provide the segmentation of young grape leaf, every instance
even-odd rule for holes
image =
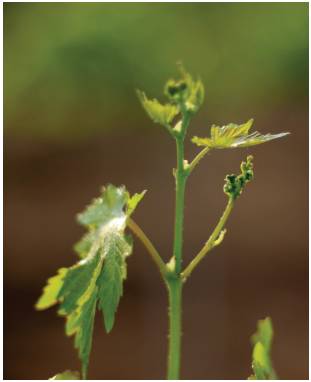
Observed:
[[[124,187],[116,187],[110,184],[102,192],[101,196],[93,201],[78,217],[78,221],[89,230],[75,248],[81,260],[70,268],[60,268],[57,275],[49,279],[41,297],[40,297],[35,307],[40,310],[48,308],[58,302],[60,304],[58,313],[66,318],[66,335],[75,335],[75,345],[82,363],[82,377],[86,379],[89,358],[92,342],[92,335],[97,302],[99,309],[103,312],[107,333],[112,329],[115,315],[123,289],[123,282],[126,277],[126,258],[132,253],[132,245],[130,240],[125,234],[126,223],[129,216],[133,212],[143,196],[144,192],[131,197]]]
[[[81,239],[81,240],[77,242],[74,246],[74,250],[78,255],[81,259],[85,258],[88,254],[91,249],[93,243],[96,237],[96,230],[92,229],[90,229]]]
[[[144,190],[144,191],[140,193],[136,193],[131,197],[129,198],[127,202],[127,206],[126,215],[129,217],[133,213],[137,206],[144,196],[146,192],[146,190]]]
[[[204,146],[213,149],[238,148],[241,147],[248,147],[256,145],[267,142],[274,139],[280,138],[289,134],[290,133],[268,134],[262,135],[258,132],[249,133],[253,123],[253,119],[251,119],[243,124],[239,125],[231,123],[225,126],[220,127],[215,125],[211,126],[210,137],[208,138],[201,138],[196,136],[192,138],[192,142],[199,146]]]
[[[67,268],[62,268],[58,270],[58,274],[57,275],[52,277],[47,280],[47,285],[44,287],[43,292],[41,296],[35,305],[36,309],[41,310],[46,309],[54,305],[58,302],[58,295],[63,285],[63,281],[65,276],[67,272]]]
[[[154,99],[148,99],[144,92],[137,90],[138,97],[143,107],[151,119],[156,123],[158,123],[165,127],[169,127],[169,126],[173,119],[177,116],[179,112],[179,108],[175,105],[171,104],[161,104],[158,100]]]
[[[99,307],[103,312],[106,331],[110,332],[114,324],[115,314],[121,297],[123,293],[123,281],[126,277],[126,257],[131,254],[132,248],[132,244],[128,242],[126,238],[117,234],[113,234],[104,246],[105,256],[105,265],[97,281],[99,302]]]
[[[273,330],[272,323],[271,319],[268,317],[263,320],[258,320],[257,331],[251,338],[251,341],[254,347],[252,357],[252,368],[254,374],[249,377],[249,379],[256,380],[263,380],[270,379],[268,380],[278,379],[272,365],[271,358],[271,348],[273,337]]]
[[[194,81],[189,73],[179,64],[179,71],[181,75],[181,78],[177,80],[171,79],[166,83],[165,87],[164,92],[171,102],[181,106],[181,108],[185,110],[190,113],[194,113],[198,111],[204,100],[204,88],[203,84],[201,80]]]
[[[80,380],[80,377],[79,372],[67,370],[61,373],[55,375],[54,377],[48,379],[51,380]]]

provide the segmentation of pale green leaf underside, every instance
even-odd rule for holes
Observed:
[[[277,379],[276,374],[273,368],[271,360],[271,348],[273,337],[273,331],[272,322],[269,317],[265,319],[258,321],[257,332],[252,336],[251,340],[253,344],[252,364],[253,374],[249,379],[258,379],[256,380],[271,379],[269,380]]]
[[[51,378],[48,379],[50,380],[80,380],[80,377],[79,372],[75,371],[72,371],[68,370],[61,373],[57,374]]]
[[[123,282],[126,277],[126,257],[131,254],[132,246],[124,232],[127,218],[134,210],[145,193],[136,194],[131,198],[125,188],[109,185],[103,191],[100,197],[94,200],[92,204],[87,207],[85,211],[78,215],[78,221],[89,230],[74,248],[82,259],[72,267],[60,269],[57,275],[49,279],[42,295],[36,305],[36,309],[44,309],[60,302],[58,313],[66,318],[66,335],[75,335],[75,344],[82,362],[82,377],[86,378],[89,357],[91,349],[94,320],[97,303],[99,308],[103,313],[107,332],[112,329],[115,315],[123,289]]]
[[[270,141],[279,138],[284,137],[290,133],[268,134],[263,135],[258,132],[249,133],[253,123],[253,119],[251,119],[244,124],[238,125],[232,123],[221,127],[213,125],[210,132],[210,137],[206,138],[201,138],[196,136],[192,138],[192,142],[199,146],[204,146],[213,149],[238,148],[247,147],[256,145]]]

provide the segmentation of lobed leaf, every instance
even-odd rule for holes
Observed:
[[[107,332],[110,332],[114,324],[115,314],[121,297],[123,293],[123,281],[126,277],[126,257],[130,255],[132,250],[132,246],[122,235],[114,234],[109,239],[104,246],[105,256],[105,264],[101,273],[97,281],[98,289],[99,307],[102,311],[104,315],[104,321]]]
[[[127,218],[131,215],[143,197],[145,192],[135,195],[131,197],[124,187],[116,187],[109,184],[102,192],[100,197],[94,200],[83,212],[78,215],[78,221],[89,230],[77,244],[74,249],[82,259],[70,268],[61,268],[56,276],[50,278],[43,292],[36,305],[36,309],[45,309],[58,302],[60,304],[58,313],[66,318],[66,334],[75,336],[74,344],[78,351],[82,364],[82,377],[86,378],[87,371],[92,342],[92,336],[97,302],[99,309],[103,312],[107,333],[112,329],[118,304],[123,292],[123,282],[126,277],[126,258],[132,253],[132,245],[125,232]]]
[[[62,268],[58,270],[58,274],[48,279],[47,284],[44,288],[41,296],[37,302],[35,306],[37,310],[43,310],[48,308],[54,305],[58,302],[58,295],[63,285],[64,277],[66,276],[67,270],[66,268]]]
[[[221,127],[214,125],[211,128],[210,133],[210,137],[206,138],[201,138],[196,136],[192,138],[192,142],[199,146],[203,146],[208,147],[211,149],[220,149],[231,148],[248,147],[256,145],[270,141],[288,135],[289,133],[270,134],[262,135],[258,132],[249,133],[253,123],[253,119],[251,119],[243,124],[239,125],[231,123],[227,125]]]

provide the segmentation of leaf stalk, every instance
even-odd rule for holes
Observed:
[[[234,202],[234,198],[229,198],[226,208],[217,225],[206,243],[203,247],[182,273],[181,275],[184,282],[187,280],[193,271],[203,259],[210,250],[216,246],[220,244],[224,237],[226,231],[223,229],[231,212],[233,208]]]

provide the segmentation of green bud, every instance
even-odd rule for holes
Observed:
[[[235,199],[240,196],[246,184],[254,178],[253,165],[252,161],[254,157],[248,156],[245,163],[243,160],[240,167],[241,169],[241,174],[237,175],[231,174],[233,175],[227,175],[225,179],[224,192],[226,194],[231,198]]]

